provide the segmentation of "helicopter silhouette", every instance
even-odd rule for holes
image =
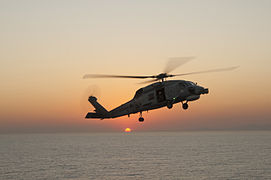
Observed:
[[[142,83],[152,83],[148,85],[137,90],[133,98],[129,101],[117,107],[110,111],[107,110],[98,102],[96,97],[92,96],[89,97],[88,100],[95,108],[94,112],[88,112],[85,118],[102,119],[115,118],[127,115],[130,117],[130,114],[140,113],[139,122],[144,122],[144,119],[142,115],[142,112],[160,108],[165,107],[171,109],[175,103],[181,103],[184,110],[188,109],[188,102],[198,100],[200,96],[209,93],[209,89],[198,85],[198,84],[191,81],[181,80],[167,80],[167,78],[172,78],[172,77],[215,72],[228,71],[238,68],[238,66],[234,66],[225,68],[215,69],[178,74],[168,74],[174,70],[178,67],[188,62],[194,58],[192,57],[184,57],[180,58],[171,58],[168,62],[164,70],[164,72],[157,75],[145,76],[114,75],[96,74],[87,74],[83,76],[84,79],[93,78],[124,78],[147,79],[151,79]]]

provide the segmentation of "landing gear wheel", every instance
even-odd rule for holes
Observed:
[[[171,104],[167,104],[167,108],[170,109],[174,106]]]
[[[184,110],[188,109],[188,103],[183,103],[183,105],[182,106]]]
[[[142,117],[140,117],[139,120],[139,122],[144,122],[144,118]]]

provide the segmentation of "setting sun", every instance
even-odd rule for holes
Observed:
[[[126,128],[125,131],[126,132],[131,132],[131,129],[130,128]]]

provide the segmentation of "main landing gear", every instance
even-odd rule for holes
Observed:
[[[167,105],[168,110],[169,108],[170,110],[173,106],[173,104],[169,103]]]
[[[139,122],[144,122],[144,118],[142,116],[142,112],[140,112]]]
[[[181,104],[183,105],[182,106],[184,110],[188,109],[188,103],[186,102]]]
[[[144,118],[142,117],[140,117],[139,120],[139,122],[144,122]]]

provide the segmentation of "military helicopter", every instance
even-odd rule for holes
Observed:
[[[184,57],[182,58],[171,58],[168,62],[164,71],[164,72],[157,75],[145,76],[138,76],[116,75],[94,74],[87,74],[83,76],[84,79],[91,78],[124,78],[147,79],[152,79],[142,83],[153,83],[137,90],[134,97],[129,101],[121,105],[110,111],[108,111],[100,104],[98,102],[96,97],[92,96],[89,97],[88,100],[95,108],[94,112],[88,112],[85,118],[104,119],[111,118],[115,118],[127,115],[130,117],[130,114],[140,113],[139,122],[144,122],[144,119],[142,115],[142,111],[147,111],[164,107],[166,106],[170,110],[174,104],[181,102],[184,110],[188,109],[188,102],[198,100],[201,95],[210,93],[208,89],[198,85],[198,84],[191,81],[181,80],[166,80],[172,77],[206,73],[215,72],[228,71],[233,70],[237,68],[237,66],[210,70],[193,72],[178,74],[168,74],[172,71],[178,67],[193,59],[193,57]]]

